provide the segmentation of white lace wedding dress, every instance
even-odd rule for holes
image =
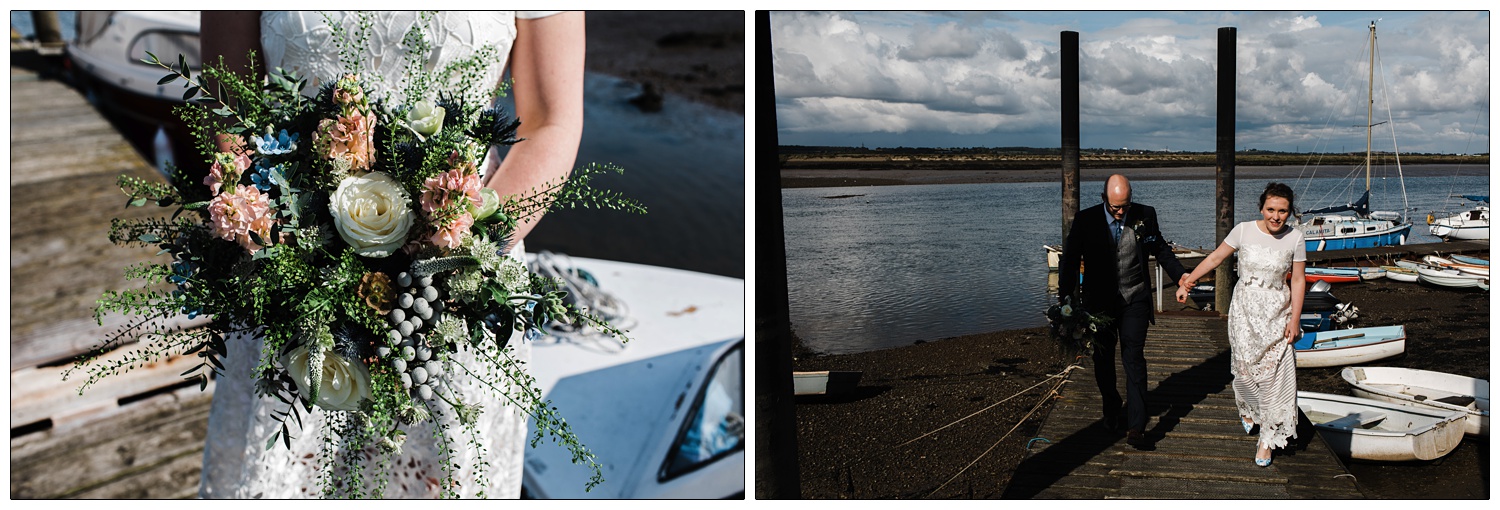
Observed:
[[[253,373],[263,345],[259,337],[228,338],[224,375],[217,380],[209,420],[199,495],[205,498],[299,498],[320,496],[321,490],[316,481],[322,466],[318,465],[324,427],[328,426],[321,407],[303,416],[300,431],[294,421],[288,425],[294,438],[289,451],[280,438],[270,450],[265,445],[281,425],[270,413],[285,410],[287,406],[274,398],[255,398]],[[450,413],[442,417],[449,425],[454,473],[460,497],[518,498],[526,436],[526,418],[519,408],[484,388],[474,378],[448,373],[447,386],[483,410],[476,425],[478,444],[471,443],[463,427],[457,424]],[[261,40],[268,68],[295,69],[310,80],[306,94],[312,95],[321,84],[343,75],[332,33],[320,12],[268,12],[261,16]],[[499,80],[516,34],[515,18],[544,17],[545,13],[482,12],[478,13],[435,13],[425,29],[434,51],[426,66],[431,69],[468,56],[485,45],[494,45],[499,60],[486,73],[487,84]],[[389,498],[431,498],[441,496],[444,473],[432,423],[401,427],[408,435],[399,455],[392,456],[391,475],[383,496]],[[376,12],[369,17],[368,43],[364,47],[366,72],[383,85],[369,92],[376,96],[394,94],[404,72],[405,34],[422,19],[412,12]],[[524,363],[530,359],[530,345],[515,334],[509,343],[515,358]],[[330,12],[331,19],[351,31],[359,25],[358,16]],[[453,355],[456,361],[474,369],[483,365],[467,349]],[[517,246],[510,256],[520,257],[525,247]],[[492,169],[497,165],[493,157],[481,168]],[[366,470],[366,488],[376,486]]]
[[[1299,229],[1287,227],[1279,237],[1261,231],[1254,220],[1237,225],[1223,241],[1238,250],[1238,279],[1228,313],[1228,330],[1232,355],[1233,386],[1237,406],[1241,415],[1260,425],[1260,442],[1274,449],[1284,447],[1289,439],[1296,437],[1296,383],[1294,349],[1284,338],[1287,321],[1296,319],[1290,307],[1290,290],[1286,278],[1293,262],[1306,260],[1304,237]]]

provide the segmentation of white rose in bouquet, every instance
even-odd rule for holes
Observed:
[[[322,376],[316,404],[326,409],[342,411],[354,411],[359,409],[359,403],[371,395],[368,369],[359,361],[346,359],[332,350],[324,350],[321,369]],[[301,395],[310,395],[309,360],[309,351],[305,345],[291,350],[283,360],[283,364],[296,383]]]
[[[424,141],[425,137],[434,135],[441,130],[445,114],[445,109],[436,105],[431,101],[417,101],[407,115],[407,126]]]
[[[1060,311],[1063,317],[1071,317],[1073,312],[1073,308],[1069,305],[1064,304],[1061,308]]]
[[[405,244],[407,233],[413,222],[413,215],[409,206],[409,198],[394,179],[382,172],[372,172],[365,175],[345,178],[330,197],[330,209],[340,236],[355,249],[359,255],[375,258],[386,257]]]

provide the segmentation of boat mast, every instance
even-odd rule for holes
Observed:
[[[1375,30],[1376,26],[1374,20],[1369,24],[1370,34],[1370,59],[1368,88],[1367,115],[1367,144],[1365,164],[1366,170],[1366,194],[1370,193],[1371,185],[1370,167],[1371,159],[1371,147],[1373,124],[1373,78],[1375,47]]]

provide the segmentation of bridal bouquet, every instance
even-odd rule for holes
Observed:
[[[162,206],[165,218],[114,221],[109,236],[116,244],[154,247],[171,262],[127,268],[126,277],[145,282],[140,290],[104,293],[95,314],[132,314],[133,321],[79,360],[73,369],[86,368],[89,376],[80,391],[110,375],[171,356],[196,355],[203,362],[182,375],[206,387],[210,370],[222,370],[227,342],[263,338],[255,391],[287,405],[274,415],[282,425],[265,446],[289,445],[292,433],[314,406],[335,415],[329,433],[355,452],[370,446],[388,454],[401,451],[403,425],[430,420],[439,412],[469,426],[482,411],[447,384],[451,377],[473,377],[524,409],[540,425],[530,444],[549,434],[572,449],[575,461],[593,467],[589,488],[602,481],[599,465],[506,349],[511,336],[553,320],[597,328],[625,341],[624,331],[567,304],[556,281],[530,273],[522,260],[508,256],[517,222],[550,209],[585,205],[645,212],[638,202],[588,187],[592,176],[620,168],[589,164],[525,196],[501,196],[481,185],[477,168],[490,145],[514,144],[519,120],[484,104],[494,91],[470,72],[493,54],[484,51],[441,70],[425,71],[413,56],[403,97],[435,99],[401,103],[366,93],[372,89],[356,71],[322,87],[313,98],[301,95],[304,79],[277,68],[262,85],[231,72],[221,63],[193,76],[180,57],[175,67],[151,57],[143,61],[172,71],[160,83],[185,80],[187,106],[178,110],[191,125],[212,167],[204,180],[177,178],[169,186],[123,176],[119,183],[131,206]],[[137,353],[119,362],[94,364],[99,354],[138,337]],[[165,326],[161,320],[180,314],[209,317],[208,326],[182,331]],[[484,366],[467,366],[452,355],[469,349]],[[457,79],[455,92],[435,88]]]
[[[1058,342],[1064,353],[1069,356],[1088,355],[1092,353],[1094,336],[1100,328],[1104,328],[1113,320],[1109,317],[1101,314],[1097,315],[1089,314],[1079,305],[1075,305],[1072,296],[1067,296],[1062,303],[1049,307],[1045,314],[1049,322],[1049,338]]]

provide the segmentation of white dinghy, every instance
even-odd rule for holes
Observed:
[[[1356,396],[1422,407],[1428,407],[1451,411],[1463,412],[1467,415],[1465,434],[1487,437],[1489,429],[1490,404],[1487,380],[1439,372],[1393,367],[1345,367],[1340,374],[1353,388],[1353,392]]]
[[[1418,281],[1418,275],[1415,270],[1397,266],[1381,266],[1386,272],[1386,278],[1396,281],[1414,283]]]
[[[1404,353],[1406,344],[1404,325],[1345,329],[1305,333],[1301,339],[1294,343],[1296,367],[1301,368],[1328,367],[1363,363],[1395,356]]]
[[[1484,290],[1488,290],[1488,278],[1479,276],[1467,274],[1457,274],[1433,270],[1426,267],[1417,267],[1416,271],[1420,281],[1444,287],[1457,288],[1479,287]]]
[[[1441,409],[1409,406],[1365,398],[1311,392],[1299,391],[1297,405],[1304,415],[1315,425],[1329,447],[1342,457],[1365,460],[1392,461],[1432,460],[1450,454],[1463,439],[1465,413]]]

